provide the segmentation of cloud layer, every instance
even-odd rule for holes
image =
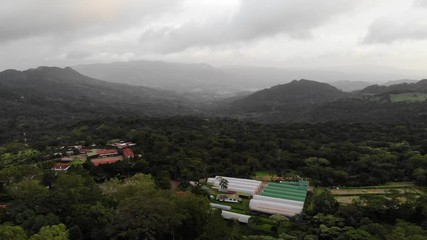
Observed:
[[[151,16],[156,16],[175,7],[179,7],[180,1],[156,0],[65,0],[58,1],[47,0],[22,0],[18,1],[2,1],[0,4],[0,42],[19,40],[27,38],[51,35],[58,37],[64,36],[77,38],[118,31],[131,27],[147,18]]]
[[[382,65],[393,67],[411,69],[419,73],[427,73],[424,67],[427,56],[427,7],[427,0],[359,0],[321,0],[152,0],[20,0],[18,1],[0,1],[0,69],[13,68],[23,69],[43,65],[57,65],[62,66],[86,63],[124,61],[138,59],[147,59],[186,62],[205,62],[213,64],[249,65],[281,67],[312,68],[330,68],[340,65]]]
[[[197,46],[208,46],[239,42],[240,41],[251,41],[263,38],[271,37],[280,34],[284,34],[292,38],[307,38],[311,37],[311,30],[316,27],[322,25],[334,16],[338,14],[342,14],[352,5],[352,1],[344,0],[338,2],[334,0],[315,1],[309,0],[291,1],[293,0],[265,0],[261,2],[257,0],[246,0],[241,2],[239,8],[232,16],[219,19],[214,19],[206,21],[191,21],[177,27],[167,27],[155,30],[148,30],[141,35],[141,44],[148,46],[148,50],[164,52],[173,52],[185,50],[187,48]]]

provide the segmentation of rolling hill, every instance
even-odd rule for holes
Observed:
[[[414,83],[402,83],[391,85],[385,86],[387,85],[372,85],[365,88],[359,91],[359,94],[366,95],[380,95],[392,93],[396,93],[415,92],[427,92],[427,79],[423,79],[425,80],[421,80]]]
[[[92,117],[142,116],[165,116],[187,114],[194,112],[190,102],[183,97],[172,92],[156,90],[151,88],[106,82],[87,77],[70,68],[40,67],[24,71],[7,70],[0,73],[0,122],[2,130],[9,129],[16,129],[24,127],[44,127],[57,123]]]
[[[334,101],[341,98],[347,97],[349,94],[342,91],[328,84],[307,80],[295,80],[290,83],[279,85],[256,92],[250,95],[234,101],[228,104],[223,110],[224,113],[231,116],[258,121],[264,121],[268,122],[272,120],[275,122],[280,122],[297,121],[309,111],[324,103]]]
[[[300,80],[285,84],[276,86],[256,92],[250,95],[230,102],[219,111],[224,115],[248,120],[269,123],[300,122],[326,122],[330,121],[341,122],[369,122],[392,123],[410,122],[415,123],[427,120],[427,80],[422,80],[416,83],[410,84],[400,84],[389,86],[380,86],[376,85],[370,86],[358,92],[350,93],[343,92],[332,86],[325,83],[321,83],[307,80]]]
[[[297,80],[252,93],[246,93],[224,100],[212,102],[197,101],[190,95],[185,95],[170,91],[160,90],[146,87],[115,83],[98,80],[83,75],[71,68],[41,67],[24,71],[8,70],[0,72],[0,135],[10,129],[14,129],[34,127],[45,127],[57,123],[88,118],[130,116],[165,116],[202,114],[206,116],[217,117],[228,117],[268,123],[309,122],[323,122],[327,121],[346,122],[381,122],[424,121],[427,114],[427,80],[423,80],[416,83],[382,86],[374,85],[353,93],[344,92],[328,84],[309,80]]]

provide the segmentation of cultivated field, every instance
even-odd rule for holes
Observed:
[[[358,198],[363,195],[383,195],[388,193],[391,191],[398,191],[398,192],[410,195],[418,195],[425,194],[425,190],[423,188],[415,186],[413,183],[407,182],[391,182],[386,184],[377,186],[367,186],[361,187],[343,188],[331,189],[331,192],[337,200],[339,202],[345,204],[351,203],[354,200]]]

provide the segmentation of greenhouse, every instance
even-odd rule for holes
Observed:
[[[270,183],[264,188],[260,195],[255,195],[250,202],[249,206],[252,211],[257,211],[272,214],[279,214],[287,216],[293,216],[302,212],[307,193],[308,187],[308,182],[304,181],[298,182],[292,182]]]

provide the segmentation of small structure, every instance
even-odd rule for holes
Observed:
[[[216,199],[219,201],[227,202],[232,203],[237,203],[241,201],[242,199],[236,194],[222,194],[218,195]]]
[[[62,157],[60,161],[63,162],[67,162],[68,163],[73,161],[73,158],[71,157],[63,157],[63,159]]]
[[[230,206],[218,204],[212,203],[210,203],[210,206],[213,208],[224,210],[231,210],[232,208]]]
[[[229,177],[217,176],[214,178],[208,178],[207,183],[213,185],[213,188],[220,189],[221,189],[221,180],[223,179],[227,180],[227,189],[226,187],[227,192],[234,192],[240,196],[244,196],[248,197],[257,194],[261,191],[262,183],[261,181],[253,180],[249,179],[235,178]]]
[[[86,154],[93,151],[92,149],[86,149],[82,148],[79,150],[80,154]]]
[[[91,158],[98,157],[98,155],[97,150],[91,150],[91,151],[86,153],[87,158]]]
[[[107,145],[109,145],[120,149],[127,148],[137,145],[136,144],[136,143],[131,142],[127,142],[121,141],[119,142],[115,142]]]
[[[236,220],[242,223],[248,223],[251,216],[242,214],[234,213],[229,211],[223,210],[222,210],[221,214],[224,219]]]
[[[100,157],[107,157],[116,156],[118,155],[118,151],[114,149],[98,149],[100,150],[96,150],[96,154]]]
[[[131,159],[133,159],[135,156],[133,152],[130,148],[126,148],[124,149],[123,150],[123,154],[124,158]]]
[[[74,150],[69,149],[66,151],[66,155],[70,156],[75,154]]]
[[[68,164],[58,164],[54,165],[51,169],[51,170],[58,171],[67,171],[70,167],[70,165]]]

